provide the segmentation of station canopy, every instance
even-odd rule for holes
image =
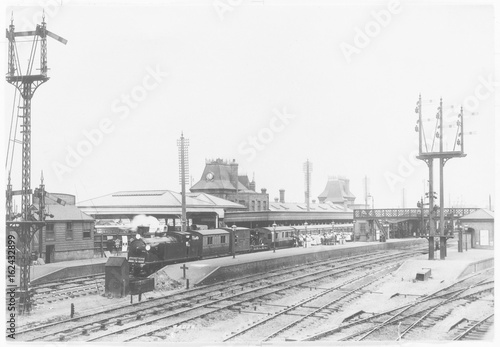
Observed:
[[[132,216],[140,214],[158,216],[174,216],[181,215],[182,211],[182,198],[181,193],[168,190],[147,190],[145,191],[122,191],[79,202],[77,205],[82,211],[96,218],[119,218],[123,216]],[[223,218],[225,211],[240,210],[244,208],[242,205],[217,197],[204,193],[186,193],[186,208],[188,213],[216,213],[219,218]]]

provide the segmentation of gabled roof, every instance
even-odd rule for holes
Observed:
[[[494,214],[493,212],[486,209],[479,209],[471,213],[460,218],[460,220],[494,220]]]
[[[91,199],[80,202],[76,205],[83,208],[116,207],[180,207],[182,199],[181,193],[168,190],[146,190],[144,191],[122,191]],[[214,207],[240,209],[245,207],[242,205],[204,193],[186,193],[186,203],[187,207]]]
[[[46,222],[57,221],[94,221],[94,218],[81,211],[80,209],[73,205],[64,205],[66,206],[58,205],[46,205],[45,211],[47,215],[53,215],[54,217],[52,218],[48,216],[46,218]]]

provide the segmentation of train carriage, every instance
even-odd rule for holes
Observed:
[[[202,240],[202,256],[205,257],[221,256],[229,254],[231,252],[230,245],[230,232],[226,230],[222,229],[211,229],[207,230],[198,230],[196,231],[200,236]]]
[[[263,227],[255,229],[257,233],[258,241],[259,243],[268,247],[269,248],[273,248],[273,241],[272,237],[273,229],[276,233],[275,242],[275,248],[290,247],[297,245],[297,232],[293,227],[289,226],[277,226],[275,229],[272,227]]]
[[[235,253],[243,253],[251,251],[251,229],[243,227],[236,227],[234,231],[235,240],[229,240],[234,245],[234,249]],[[233,229],[228,227],[221,229],[228,231],[232,236]],[[232,249],[229,250],[232,251]]]

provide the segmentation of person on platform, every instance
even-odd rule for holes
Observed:
[[[111,239],[109,239],[106,244],[107,246],[108,253],[109,252],[111,253],[113,250],[114,245],[114,241]]]

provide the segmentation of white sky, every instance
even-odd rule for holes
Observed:
[[[353,2],[246,0],[220,15],[214,4],[228,4],[227,0],[194,2],[189,6],[170,1],[133,5],[75,5],[76,1],[64,1],[62,6],[54,6],[55,1],[38,0],[35,7],[8,7],[5,12],[5,28],[9,23],[12,9],[16,31],[31,30],[41,19],[41,8],[46,7],[47,29],[69,40],[66,46],[48,38],[49,81],[36,91],[32,105],[32,189],[39,184],[39,174],[43,169],[47,191],[76,194],[79,201],[121,190],[164,189],[180,191],[176,142],[182,130],[189,140],[190,171],[195,183],[200,179],[206,158],[237,159],[241,174],[255,175],[258,190],[266,187],[272,201],[284,187],[287,201],[304,201],[303,164],[308,157],[313,163],[312,195],[315,199],[322,191],[330,174],[348,176],[357,203],[364,203],[364,176],[368,176],[376,207],[403,207],[403,187],[406,207],[415,207],[423,192],[428,175],[427,165],[413,159],[418,146],[418,135],[414,130],[417,118],[414,109],[420,92],[424,100],[444,98],[445,108],[471,101],[465,120],[465,132],[477,132],[465,138],[466,158],[450,160],[445,167],[445,204],[487,207],[489,194],[495,199],[494,120],[494,94],[479,81],[495,80],[494,59],[494,9],[492,5],[402,3],[398,10],[360,52],[352,54],[349,63],[340,48],[342,43],[354,46],[358,28],[362,31],[375,22],[374,12],[387,11],[389,1]],[[86,149],[84,132],[95,131],[104,120],[113,131],[103,135],[74,168],[67,163],[68,150]],[[4,142],[6,147],[15,87],[4,82]],[[270,124],[278,126],[269,140],[250,159],[248,137],[271,135]],[[12,170],[14,189],[20,189],[21,147],[17,146]],[[427,132],[432,134],[437,104],[423,105]],[[286,125],[274,121],[276,111],[293,115]],[[158,69],[170,74],[158,83],[147,75]],[[123,95],[135,95],[136,107],[128,106],[121,100]],[[454,128],[445,133],[448,146],[453,146]],[[7,42],[4,38],[4,64],[6,68]],[[130,111],[127,119],[121,119],[126,109]],[[437,164],[434,179],[439,182]],[[402,170],[403,163],[408,161],[410,166]],[[151,89],[144,93],[144,82]]]

